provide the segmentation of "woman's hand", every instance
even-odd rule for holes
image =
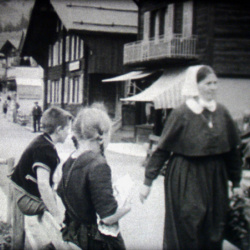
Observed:
[[[141,203],[145,203],[144,202],[147,198],[151,190],[151,187],[144,184],[143,184],[140,189],[139,194],[139,196]]]

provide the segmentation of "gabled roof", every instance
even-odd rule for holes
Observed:
[[[25,31],[14,31],[12,32],[1,32],[0,35],[0,49],[2,48],[4,44],[8,41],[17,49],[18,49],[20,42],[22,38],[23,32]]]
[[[79,30],[92,31],[103,32],[133,34],[137,34],[137,12],[138,8],[135,3],[131,0],[97,0],[93,1],[87,0],[74,0],[70,1],[60,0],[51,0],[51,4],[61,20],[63,24],[67,30]]]

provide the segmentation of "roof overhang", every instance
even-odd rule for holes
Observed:
[[[67,1],[63,0],[51,0],[51,4],[61,20],[63,24],[67,30],[78,30],[94,32],[104,32],[122,34],[137,34],[138,11],[138,7],[131,1],[122,0],[118,1],[107,1],[97,0],[93,1],[83,0],[82,1],[76,0]]]
[[[137,71],[133,71],[122,75],[107,79],[102,80],[102,82],[106,83],[107,82],[115,82],[126,81],[140,79],[144,78],[154,73],[155,72],[149,71],[151,72]]]

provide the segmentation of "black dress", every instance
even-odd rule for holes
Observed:
[[[108,236],[101,234],[97,229],[97,213],[101,219],[113,215],[116,211],[118,205],[113,195],[113,192],[111,178],[111,170],[107,163],[105,158],[99,153],[95,153],[91,151],[87,151],[82,154],[76,159],[69,157],[67,161],[64,164],[62,170],[62,178],[59,184],[57,192],[61,198],[66,208],[66,212],[65,227],[62,231],[64,240],[72,242],[79,246],[80,248],[93,250],[110,249],[108,250],[117,249],[124,250],[125,248],[124,242],[120,234],[116,237]]]
[[[157,148],[146,166],[145,183],[151,183],[158,175],[165,161],[168,160],[165,178],[165,204],[166,208],[164,238],[163,249],[221,249],[223,237],[223,233],[228,205],[228,180],[232,181],[234,186],[238,186],[241,178],[241,160],[239,152],[237,148],[240,142],[237,130],[233,121],[227,110],[222,105],[218,104],[216,111],[212,112],[206,111],[213,122],[213,127],[208,125],[209,120],[205,113],[197,114],[190,110],[185,103],[181,106],[174,110],[167,121]]]

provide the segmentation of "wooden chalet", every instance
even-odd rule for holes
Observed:
[[[166,110],[174,108],[180,104],[182,100],[180,91],[187,67],[191,65],[204,64],[211,65],[219,77],[220,87],[219,101],[223,101],[233,112],[234,116],[240,115],[241,110],[250,107],[249,97],[250,87],[250,31],[249,27],[250,19],[250,3],[243,1],[226,1],[222,0],[212,1],[205,1],[195,0],[191,1],[177,0],[168,0],[164,1],[156,0],[133,0],[138,6],[139,19],[138,17],[138,32],[137,41],[124,44],[124,57],[123,62],[125,67],[133,72],[139,69],[146,72],[158,70],[162,70],[162,74],[156,81],[152,81],[150,86],[141,86],[141,90],[137,92],[134,96],[123,99],[125,107],[130,105],[129,112],[131,122],[131,116],[135,117],[134,121],[137,128],[143,127],[152,132],[152,126],[145,125],[146,121],[145,108],[146,103],[152,103],[155,109],[154,118],[158,122],[162,120],[162,115]]]
[[[196,0],[191,1],[175,0],[166,1],[154,0],[134,0],[138,4],[139,12],[139,22],[138,41],[126,44],[124,50],[124,65],[143,66],[152,67],[157,65],[172,64],[187,64],[191,62],[193,64],[201,63],[210,65],[215,69],[216,73],[222,75],[249,76],[250,68],[250,60],[249,56],[250,50],[249,44],[250,34],[249,28],[250,16],[250,4],[245,1],[226,1],[222,0],[212,1],[206,0],[202,1]]]
[[[90,104],[97,101],[103,102],[108,109],[110,115],[114,117],[120,112],[116,109],[118,97],[121,97],[122,89],[115,84],[104,85],[100,80],[124,73],[123,62],[123,44],[135,41],[137,32],[137,5],[131,0],[97,0],[93,1],[81,0],[73,0],[69,1],[63,0],[36,0],[31,15],[26,37],[22,51],[22,56],[32,56],[44,70],[44,107],[45,109],[52,105],[59,106],[68,110],[75,114],[81,106]]]
[[[9,68],[14,66],[19,65],[20,59],[20,44],[22,41],[24,37],[24,31],[19,31],[17,32],[4,32],[0,33],[0,91],[6,91],[6,82],[7,72]]]

